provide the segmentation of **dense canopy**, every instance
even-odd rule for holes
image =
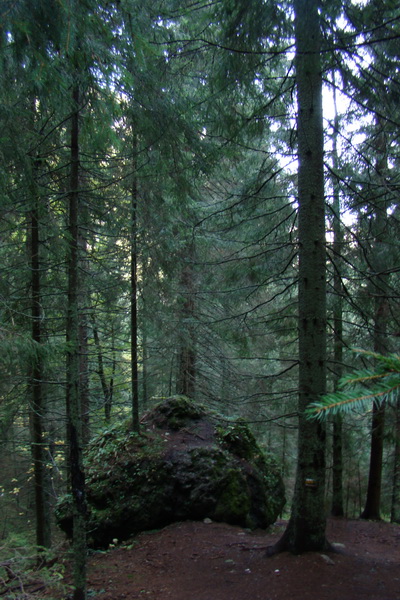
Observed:
[[[246,419],[259,443],[275,454],[288,490],[294,491],[287,546],[296,551],[325,546],[325,506],[336,514],[400,520],[400,414],[398,392],[379,402],[357,405],[325,422],[305,419],[305,410],[328,392],[336,394],[339,380],[348,372],[375,372],[377,357],[398,355],[399,319],[399,180],[400,10],[396,3],[380,0],[305,1],[241,0],[184,1],[166,0],[3,0],[0,9],[0,369],[1,510],[6,519],[4,533],[27,530],[27,520],[36,522],[36,545],[51,547],[50,519],[57,498],[68,490],[74,499],[75,555],[84,555],[86,506],[83,450],[104,427],[131,416],[133,431],[140,435],[142,414],[163,398],[180,393],[232,419]],[[86,598],[84,560],[77,560],[75,600]]]

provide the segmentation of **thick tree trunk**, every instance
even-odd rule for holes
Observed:
[[[79,289],[78,269],[79,265],[79,229],[78,225],[79,205],[79,90],[77,86],[73,89],[73,111],[71,119],[71,164],[69,202],[68,243],[68,280],[67,345],[67,365],[66,382],[67,394],[66,398],[67,410],[67,424],[69,451],[70,484],[73,501],[73,530],[74,600],[86,600],[86,515],[85,478],[82,460],[82,435],[81,406],[79,384],[80,377],[79,372],[80,367],[79,348],[79,311],[78,307]]]
[[[325,498],[325,430],[319,421],[305,419],[304,412],[309,403],[318,400],[326,390],[326,302],[324,180],[323,161],[322,80],[321,76],[319,31],[318,0],[294,0],[296,47],[296,75],[298,110],[298,157],[299,161],[298,184],[299,299],[298,304],[299,350],[299,423],[297,472],[291,517],[285,533],[272,551],[288,550],[297,553],[326,549],[328,545],[325,535],[326,519],[324,502]]]

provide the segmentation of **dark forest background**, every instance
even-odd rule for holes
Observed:
[[[50,517],[56,501],[68,488],[67,462],[82,459],[71,450],[74,438],[84,447],[96,433],[129,417],[138,431],[142,414],[160,400],[179,393],[218,411],[226,420],[246,419],[260,443],[275,454],[290,497],[294,485],[297,449],[299,369],[298,340],[299,212],[294,3],[265,0],[193,2],[168,0],[75,1],[3,0],[0,9],[0,445],[0,535],[3,541],[15,531],[45,547],[51,545]],[[395,1],[322,1],[319,12],[320,44],[318,58],[322,70],[325,222],[327,391],[336,391],[340,377],[353,369],[374,368],[374,357],[352,351],[357,347],[383,355],[398,352],[399,323],[400,10]],[[327,419],[325,504],[328,512],[354,517],[368,508],[366,516],[400,521],[400,404],[393,397],[391,403]],[[381,488],[369,491],[370,504],[365,507],[370,467]]]

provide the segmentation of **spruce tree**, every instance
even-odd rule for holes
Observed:
[[[298,219],[299,266],[298,315],[299,341],[299,422],[297,472],[291,517],[286,530],[273,551],[289,550],[296,553],[326,549],[328,545],[325,535],[326,519],[324,502],[325,498],[325,430],[322,424],[306,420],[305,411],[308,405],[320,397],[326,391],[326,285],[325,262],[325,212],[323,156],[322,80],[321,75],[320,40],[318,1],[294,0],[295,17],[297,112],[298,151],[298,200],[299,204]]]

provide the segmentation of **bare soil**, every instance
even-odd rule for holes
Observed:
[[[258,530],[254,532],[221,523],[187,522],[173,524],[159,531],[141,534],[130,544],[92,555],[89,562],[89,596],[101,600],[131,600],[138,599],[161,600],[381,600],[400,600],[400,526],[387,523],[340,519],[329,519],[327,534],[329,541],[337,545],[338,553],[309,553],[297,556],[287,553],[281,553],[270,558],[266,557],[266,548],[278,540],[286,524],[280,521],[268,532]]]

